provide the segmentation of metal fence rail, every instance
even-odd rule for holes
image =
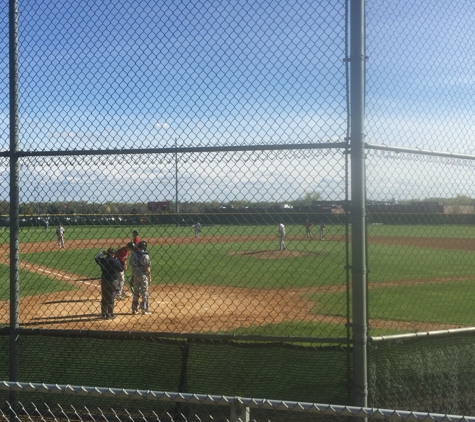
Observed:
[[[2,381],[0,385],[0,391],[14,391],[20,393],[56,394],[70,396],[106,397],[130,400],[149,401],[227,407],[231,416],[229,420],[233,422],[255,420],[252,416],[252,409],[268,410],[278,412],[294,412],[305,414],[350,418],[368,418],[376,420],[392,420],[413,422],[420,421],[453,422],[475,422],[475,417],[456,415],[441,414],[387,409],[300,402],[253,398],[168,392],[156,391],[64,385],[32,383],[17,383]],[[3,409],[4,418],[13,408]],[[121,420],[119,409],[115,409],[117,418]],[[25,407],[18,406],[19,410],[26,411]],[[133,416],[129,419],[130,413],[126,420],[134,420]],[[269,420],[273,420],[271,412]],[[67,408],[62,410],[67,413]],[[62,415],[58,414],[60,420]]]

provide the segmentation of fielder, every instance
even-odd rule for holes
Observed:
[[[194,226],[193,225],[194,229],[194,232],[195,238],[198,238],[199,236],[200,231],[201,233],[201,225],[198,220]]]
[[[64,242],[64,234],[65,230],[61,223],[60,223],[58,227],[56,229],[56,233],[58,241],[58,244],[60,248],[64,248],[65,247]]]
[[[319,228],[320,234],[320,240],[324,240],[324,230],[326,226],[325,225],[324,221],[322,220],[320,224],[320,230]]]
[[[147,247],[147,243],[144,241],[140,241],[137,248],[133,253],[130,262],[133,269],[133,284],[134,288],[133,292],[132,309],[132,314],[135,315],[138,313],[140,295],[142,297],[142,301],[140,304],[140,309],[142,310],[142,314],[146,315],[150,315],[151,313],[148,306],[148,300],[149,294],[148,289],[151,282],[151,263],[149,255],[146,251]]]
[[[286,246],[284,241],[285,235],[285,226],[283,222],[281,221],[279,225],[279,250],[282,251],[286,250]]]

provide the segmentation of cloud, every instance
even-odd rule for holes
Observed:
[[[164,129],[162,130],[166,130],[170,129],[171,125],[169,123],[163,122],[157,122],[154,126],[157,130]]]
[[[65,132],[54,132],[52,136],[59,139],[62,138],[74,138],[76,137],[76,133],[72,132],[68,132],[64,131]]]

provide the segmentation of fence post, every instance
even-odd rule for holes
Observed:
[[[366,221],[365,208],[366,196],[365,173],[364,123],[365,111],[365,18],[365,0],[350,0],[351,5],[350,12],[350,110],[351,182],[352,261],[351,265],[352,281],[352,301],[353,307],[352,322],[353,344],[353,388],[355,406],[367,407],[368,386],[367,381],[367,326],[366,303]]]
[[[231,404],[231,417],[230,421],[233,422],[249,422],[250,420],[250,408],[243,405],[239,397],[236,397],[232,403]]]
[[[10,359],[9,380],[15,382],[19,381],[18,344],[19,312],[19,174],[18,155],[18,108],[18,4],[17,0],[9,0],[9,93],[10,105],[9,109],[10,115],[10,154],[9,158],[10,162]],[[15,412],[18,405],[18,394],[12,390],[10,393],[10,403],[12,410],[11,420],[16,420]]]

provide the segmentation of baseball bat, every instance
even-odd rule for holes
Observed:
[[[134,287],[130,276],[126,276],[126,280],[129,287],[132,293],[134,293]]]

